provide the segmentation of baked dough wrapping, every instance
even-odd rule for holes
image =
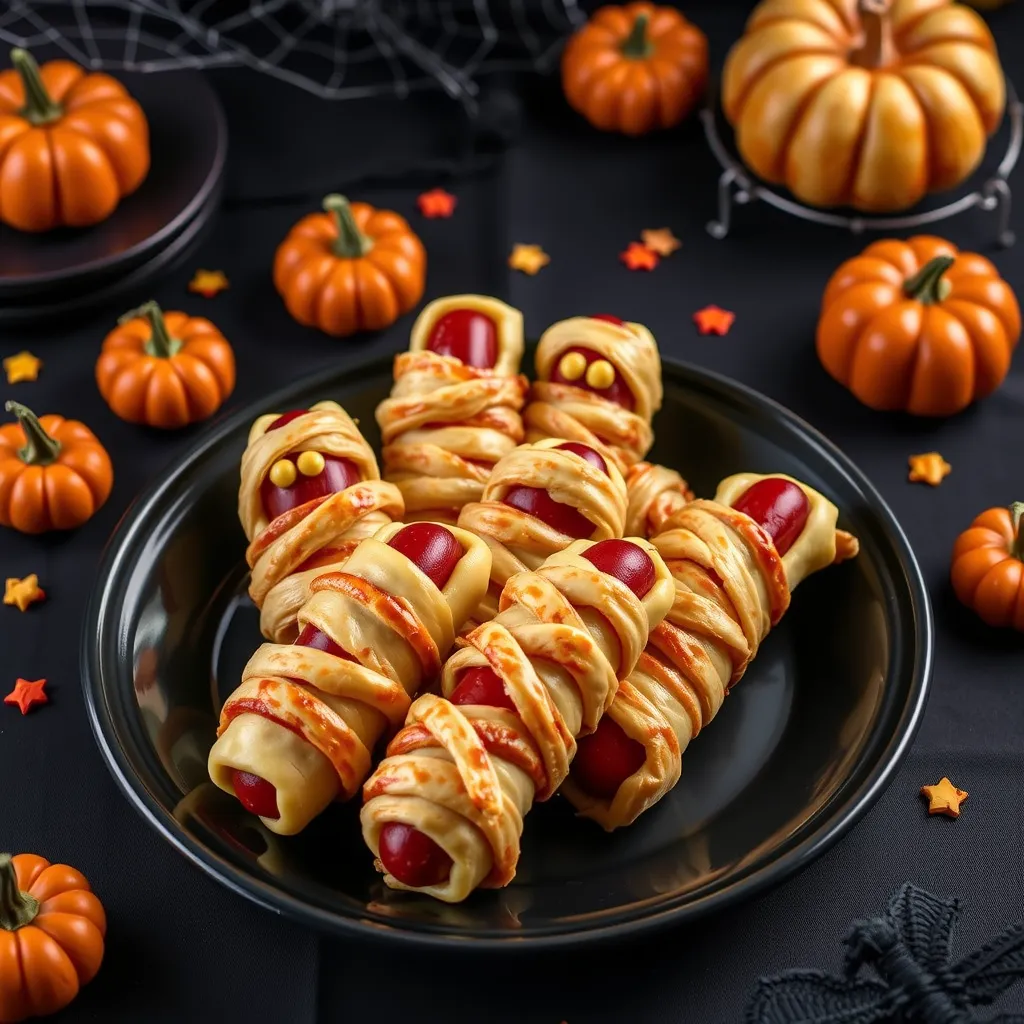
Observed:
[[[496,464],[480,501],[467,504],[460,513],[458,525],[475,533],[488,544],[492,555],[491,582],[488,592],[474,618],[480,623],[496,616],[500,593],[510,577],[519,572],[537,569],[548,556],[567,547],[574,539],[535,516],[506,504],[502,501],[512,488],[523,486],[543,489],[556,501],[576,509],[593,524],[593,532],[588,539],[596,541],[623,536],[626,507],[626,485],[613,462],[606,460],[607,474],[574,452],[557,448],[565,441],[553,438],[518,446]]]
[[[661,367],[657,344],[651,332],[639,323],[618,324],[592,317],[574,317],[555,323],[541,337],[535,357],[536,377],[524,417],[527,440],[532,443],[548,436],[586,443],[615,463],[623,474],[648,452],[653,442],[651,419],[662,403]],[[592,350],[609,362],[628,387],[634,399],[634,411],[630,410],[594,392],[569,384],[552,382],[549,377],[567,351],[575,346]]]
[[[242,459],[238,513],[249,544],[245,557],[251,570],[250,597],[261,612],[260,625],[264,637],[279,643],[287,643],[297,637],[296,614],[308,596],[311,580],[333,567],[339,567],[359,542],[393,520],[401,520],[405,511],[400,491],[392,484],[381,480],[375,456],[352,419],[336,402],[320,401],[307,412],[273,430],[267,430],[280,414],[272,413],[260,417],[253,423]],[[279,458],[309,450],[350,460],[357,468],[361,481],[329,496],[305,503],[268,522],[260,492],[263,481]]]
[[[643,461],[631,466],[626,476],[628,503],[625,531],[630,534],[651,537],[662,531],[669,519],[694,497],[686,480],[676,471],[660,465]]]
[[[450,527],[464,551],[442,591],[409,559],[387,544],[405,525],[393,522],[358,544],[342,569],[317,576],[298,615],[299,626],[314,625],[350,657],[304,646],[264,643],[243,670],[242,681],[221,709],[217,740],[209,753],[208,768],[212,782],[231,794],[233,769],[264,778],[276,788],[279,818],[260,818],[266,827],[285,836],[299,832],[333,801],[351,798],[370,771],[372,749],[387,727],[400,727],[416,691],[436,679],[459,626],[474,610],[486,589],[491,562],[486,544],[470,533]]]
[[[463,504],[480,499],[493,465],[524,439],[521,411],[529,383],[518,373],[523,351],[522,313],[499,300],[475,295],[456,295],[434,300],[418,316],[411,335],[410,350],[395,357],[392,394],[378,406],[376,417],[382,433],[385,479],[394,482],[402,492],[408,521],[421,520],[454,523]],[[471,368],[458,359],[427,350],[434,324],[449,311],[469,309],[485,314],[496,324],[497,357],[494,369]]]
[[[582,556],[596,542],[580,540],[550,557],[536,570],[513,575],[502,592],[498,617],[475,628],[445,666],[442,678],[443,697],[423,695],[411,707],[404,728],[388,746],[388,755],[364,786],[363,833],[368,846],[378,857],[380,832],[387,822],[401,822],[421,830],[448,853],[453,863],[447,882],[418,889],[449,903],[464,900],[477,886],[503,887],[515,876],[523,818],[535,799],[546,800],[564,780],[576,749],[576,736],[592,731],[613,699],[619,679],[628,675],[644,648],[650,629],[662,620],[671,604],[675,586],[665,564],[648,540],[628,538],[648,552],[655,566],[655,584],[641,601],[620,581],[598,570]],[[489,665],[501,679],[519,714],[491,706],[456,706],[447,700],[465,669]],[[384,881],[393,888],[408,888],[388,873]]]
[[[783,474],[771,474],[800,485],[809,500],[809,514],[802,533],[786,554],[780,557],[770,537],[749,517],[729,506],[764,476],[745,472],[721,481],[714,501],[697,500],[680,509],[652,542],[662,555],[677,584],[674,602],[665,620],[653,632],[634,672],[621,684],[608,714],[629,737],[645,747],[645,763],[621,784],[611,801],[582,792],[570,775],[561,791],[583,816],[594,819],[608,831],[631,823],[670,791],[680,778],[682,755],[689,743],[717,714],[731,686],[739,680],[768,632],[788,608],[791,590],[810,574],[857,552],[857,540],[835,528],[839,510],[815,489]]]

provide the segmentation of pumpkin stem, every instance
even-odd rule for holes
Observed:
[[[374,243],[372,239],[360,231],[351,210],[349,199],[339,194],[330,194],[323,201],[323,207],[326,212],[332,214],[338,231],[338,236],[331,246],[334,254],[340,258],[356,259],[371,251]]]
[[[14,931],[31,923],[38,914],[39,902],[34,896],[19,889],[17,878],[11,855],[7,853],[0,853],[0,930]]]
[[[26,437],[26,443],[18,452],[19,458],[27,464],[41,466],[50,464],[56,460],[61,450],[61,443],[47,434],[36,415],[29,409],[20,403],[13,401],[7,401],[4,409],[16,417]]]
[[[119,317],[118,322],[121,326],[133,319],[141,318],[148,320],[151,328],[151,334],[144,347],[147,354],[159,358],[170,358],[179,350],[182,344],[180,340],[171,336],[167,329],[162,309],[155,300],[151,300]]]
[[[862,32],[857,47],[848,55],[852,64],[867,68],[879,68],[889,66],[894,60],[896,55],[890,13],[892,0],[858,0],[858,9],[862,26]]]
[[[43,82],[38,65],[30,53],[26,50],[19,48],[13,48],[10,54],[12,64],[19,74],[22,82],[25,96],[25,104],[19,114],[35,126],[45,125],[58,119],[63,115],[63,107],[52,99]]]
[[[647,35],[649,16],[645,13],[640,13],[635,19],[631,31],[621,45],[620,50],[623,56],[632,59],[642,59],[650,55],[652,47]]]
[[[904,282],[904,292],[908,298],[919,301],[927,305],[943,301],[948,297],[952,286],[943,276],[955,262],[954,256],[941,255],[933,258],[927,263],[913,276]]]
[[[1024,502],[1013,502],[1009,508],[1015,538],[1010,550],[1011,556],[1024,561],[1024,524],[1022,520],[1024,516]]]

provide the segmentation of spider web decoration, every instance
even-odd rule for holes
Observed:
[[[92,69],[156,72],[168,70],[244,66],[266,73],[326,99],[345,99],[387,94],[403,96],[416,89],[441,87],[451,96],[473,109],[480,75],[501,71],[541,70],[551,65],[563,36],[585,20],[576,0],[7,0],[0,15],[0,42],[39,50],[42,57],[58,54]]]

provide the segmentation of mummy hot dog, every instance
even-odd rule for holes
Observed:
[[[623,474],[646,454],[654,440],[650,421],[662,402],[660,362],[656,340],[644,326],[606,315],[565,319],[549,327],[540,340],[535,359],[537,376],[524,417],[529,442],[552,437],[585,443],[615,463]]]
[[[435,300],[426,306],[414,324],[409,351],[396,357],[392,395],[378,406],[376,417],[382,433],[385,479],[396,483],[403,495],[408,519],[454,523],[465,503],[478,500],[495,463],[523,440],[521,411],[528,383],[518,373],[523,350],[522,313],[497,300],[475,295],[458,295]]]
[[[631,467],[626,475],[628,503],[625,532],[629,534],[651,537],[662,531],[666,522],[688,502],[694,498],[686,480],[677,472],[661,465],[641,461]]]
[[[388,724],[399,726],[415,693],[438,674],[458,625],[468,617],[485,593],[491,560],[485,543],[463,530],[425,523],[406,526],[394,522],[358,544],[340,571],[328,572],[312,581],[312,595],[297,614],[301,632],[293,645],[263,644],[245,667],[241,684],[223,705],[216,742],[209,753],[208,769],[213,783],[236,797],[272,831],[287,835],[297,833],[334,800],[351,797],[369,772],[371,751]]]
[[[682,754],[691,739],[716,715],[730,687],[740,679],[765,636],[789,606],[790,592],[808,575],[857,553],[857,540],[836,528],[837,507],[809,486],[782,475],[764,476],[745,473],[722,480],[714,501],[697,501],[683,507],[653,541],[676,580],[675,601],[665,620],[651,634],[649,644],[630,677],[621,684],[613,703],[594,733],[581,740],[571,774],[561,791],[584,816],[591,817],[608,830],[629,824],[671,790],[680,777]]]
[[[497,611],[498,599],[507,580],[517,572],[538,568],[544,559],[578,539],[599,540],[622,537],[626,505],[626,486],[618,469],[595,450],[580,443],[551,439],[519,446],[497,463],[479,501],[464,506],[457,523],[484,539],[492,551],[491,587],[475,618],[480,622],[493,618]]]
[[[359,541],[404,513],[402,497],[395,485],[381,480],[374,454],[347,413],[334,402],[322,401],[306,409],[262,416],[254,422],[242,460],[238,515],[250,544],[245,556],[252,572],[249,594],[261,613],[261,630],[266,638],[285,643],[297,636],[296,614],[308,595],[309,582],[328,567],[341,564]]]
[[[502,592],[499,617],[476,628],[445,666],[441,683],[446,698],[425,695],[412,704],[405,726],[388,747],[388,755],[364,786],[363,832],[389,887],[422,891],[448,902],[459,902],[479,886],[501,887],[515,875],[523,817],[536,799],[547,799],[564,779],[575,752],[576,737],[594,729],[614,695],[618,680],[628,675],[647,642],[648,633],[667,613],[674,591],[673,581],[656,549],[644,539],[611,539],[595,543],[581,540],[547,559],[538,570],[513,575]]]

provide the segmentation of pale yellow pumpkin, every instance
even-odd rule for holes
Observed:
[[[952,188],[966,179],[981,162],[988,136],[998,128],[1005,107],[1005,84],[993,37],[981,17],[967,6],[946,0],[763,0],[750,15],[744,36],[733,46],[724,67],[722,101],[725,114],[735,129],[738,148],[746,164],[765,182],[785,185],[800,200],[819,207],[848,205],[867,212],[897,211],[914,205],[928,192]]]

